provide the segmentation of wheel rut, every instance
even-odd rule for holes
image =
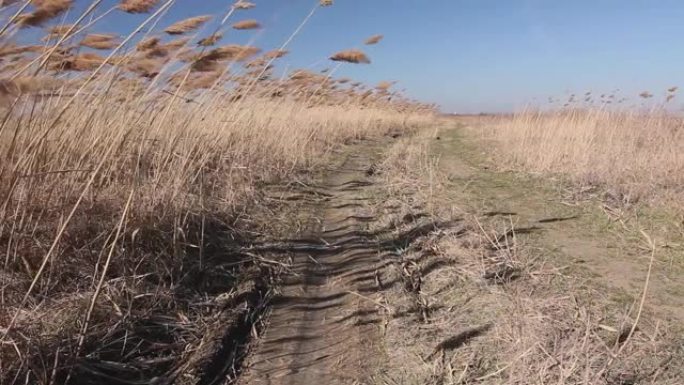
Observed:
[[[282,280],[279,293],[272,301],[265,331],[253,348],[252,353],[245,361],[243,372],[237,383],[248,385],[283,384],[341,384],[364,383],[380,365],[383,309],[378,293],[382,290],[380,272],[392,252],[388,244],[380,241],[378,235],[368,231],[369,222],[375,220],[363,203],[374,183],[372,169],[373,162],[378,158],[379,147],[365,145],[348,154],[340,167],[328,173],[320,185],[314,188],[326,199],[306,204],[315,214],[311,230],[301,239],[290,241],[293,258],[292,270]]]

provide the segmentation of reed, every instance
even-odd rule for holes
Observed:
[[[285,77],[274,75],[275,62],[290,53],[285,48],[313,15],[313,11],[282,46],[265,52],[253,45],[220,44],[226,31],[222,24],[204,38],[190,36],[214,19],[227,19],[231,11],[251,9],[255,4],[237,0],[226,15],[203,15],[170,22],[161,18],[173,1],[124,0],[82,24],[100,3],[95,0],[83,14],[68,16],[73,1],[34,0],[11,22],[18,27],[46,25],[42,44],[19,45],[13,42],[13,29],[0,36],[0,108],[3,118],[0,124],[0,280],[0,384],[11,384],[17,377],[28,383],[55,383],[74,378],[104,381],[115,366],[121,378],[173,378],[181,367],[191,367],[189,355],[210,338],[207,325],[220,314],[198,303],[196,295],[211,296],[206,275],[232,241],[225,237],[261,229],[269,222],[263,211],[268,207],[259,186],[286,182],[325,165],[329,153],[349,140],[383,135],[398,130],[410,130],[432,121],[433,108],[398,97],[388,100],[389,91],[361,89],[359,83],[305,70],[295,70]],[[124,36],[95,31],[99,18],[146,14],[142,23]],[[362,52],[344,51],[332,59],[355,63],[370,62]],[[235,29],[250,30],[260,26],[253,19],[230,24]],[[161,337],[184,343],[164,345]]]

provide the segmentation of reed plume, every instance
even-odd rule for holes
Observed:
[[[349,50],[341,51],[331,56],[330,60],[334,61],[352,63],[357,64],[362,63],[367,64],[371,63],[370,59],[362,51],[355,49],[351,49]]]
[[[41,26],[46,22],[58,16],[68,10],[73,4],[73,0],[32,0],[32,4],[37,8],[33,12],[20,15],[17,20],[20,25],[25,26]]]
[[[163,48],[169,51],[175,51],[187,45],[190,40],[189,38],[185,37],[181,37],[164,44],[161,45]]]
[[[253,19],[248,19],[250,20],[245,20],[237,22],[231,26],[235,29],[238,30],[246,30],[262,28],[259,22]]]
[[[250,9],[255,7],[255,4],[247,1],[238,0],[233,6],[234,9],[245,10]]]
[[[196,43],[200,46],[207,47],[215,45],[223,36],[221,33],[215,33],[211,35],[200,40]]]
[[[57,60],[52,60],[47,68],[58,71],[90,71],[99,67],[105,60],[102,56],[94,53],[87,52],[76,55],[68,55],[60,57],[60,55],[56,56]]]
[[[393,86],[394,82],[384,81],[382,81],[378,83],[375,88],[378,90],[382,91],[386,91]]]
[[[0,46],[0,58],[8,56],[29,53],[36,53],[44,51],[44,47],[39,45],[34,45],[18,46],[12,43]]]
[[[276,58],[280,58],[288,54],[290,52],[286,50],[273,50],[265,53],[263,56],[269,59]]]
[[[160,41],[161,41],[159,37],[149,37],[139,42],[136,46],[136,50],[139,51],[146,51],[154,48],[159,46]]]
[[[127,69],[132,72],[136,74],[145,78],[154,78],[160,73],[162,68],[165,63],[159,59],[143,58],[139,58],[128,64]]]
[[[159,0],[122,0],[119,5],[119,9],[125,12],[133,14],[140,13],[146,13],[156,6]]]
[[[257,47],[234,45],[225,46],[216,48],[204,53],[193,52],[182,58],[182,60],[191,62],[191,70],[200,72],[217,71],[220,63],[228,60],[239,61],[245,60],[252,56],[256,55],[260,50]]]
[[[369,45],[374,45],[380,42],[384,37],[383,35],[373,35],[365,40],[364,43],[364,44]]]
[[[204,15],[202,16],[197,16],[185,19],[178,22],[166,28],[165,31],[167,34],[174,35],[178,35],[187,33],[193,31],[197,29],[213,17],[209,15]]]
[[[85,47],[104,50],[113,48],[117,46],[118,42],[116,36],[111,34],[88,34],[81,40],[80,45]]]

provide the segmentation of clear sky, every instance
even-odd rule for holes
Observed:
[[[371,65],[343,65],[336,74],[374,83],[383,80],[394,80],[412,97],[439,104],[447,112],[489,112],[508,111],[528,103],[544,104],[549,96],[562,97],[571,93],[609,93],[618,87],[624,96],[636,101],[638,92],[648,90],[660,98],[669,86],[684,85],[684,0],[335,0],[333,7],[319,9],[289,47],[293,54],[281,60],[281,67],[319,69],[332,66],[325,58],[339,50],[356,47],[365,49],[372,60]],[[232,19],[256,18],[265,26],[261,31],[231,31],[224,41],[243,43],[255,38],[254,44],[265,49],[277,48],[313,7],[317,0],[252,0],[258,7],[238,14]],[[189,16],[220,12],[230,4],[230,0],[178,0],[163,24]],[[110,17],[99,24],[98,30],[104,32],[123,32],[145,16],[130,17]],[[372,34],[382,34],[386,37],[378,46],[362,47],[362,41]],[[114,4],[115,0],[106,0],[105,4]],[[87,2],[78,0],[80,8]]]

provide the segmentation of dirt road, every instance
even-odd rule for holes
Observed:
[[[333,171],[317,186],[309,186],[323,198],[320,202],[311,204],[315,219],[307,237],[287,242],[299,251],[294,252],[292,269],[281,284],[281,293],[273,301],[266,331],[246,365],[240,384],[349,384],[362,381],[373,373],[380,353],[377,345],[380,331],[378,323],[383,309],[374,293],[381,289],[379,270],[388,253],[374,234],[367,232],[368,222],[375,220],[364,208],[368,190],[373,184],[372,168],[379,148],[372,146],[363,146],[347,156],[341,167]]]
[[[311,219],[297,238],[283,240],[271,248],[281,257],[291,257],[291,266],[277,286],[279,292],[270,302],[261,336],[255,328],[237,383],[244,385],[281,384],[523,384],[536,375],[545,383],[579,383],[596,384],[641,383],[676,384],[684,375],[672,362],[682,362],[680,329],[660,304],[667,300],[657,282],[652,285],[660,300],[649,302],[641,318],[634,318],[639,291],[626,292],[612,276],[584,266],[600,266],[624,260],[632,253],[618,258],[603,233],[585,231],[597,222],[591,211],[580,204],[569,206],[551,191],[516,175],[497,172],[478,160],[483,150],[467,144],[454,127],[426,135],[399,140],[364,141],[348,148],[343,160],[316,183],[303,186],[298,194],[305,195],[300,211]],[[388,183],[402,186],[396,197],[388,197]],[[390,155],[394,170],[376,166]]]

